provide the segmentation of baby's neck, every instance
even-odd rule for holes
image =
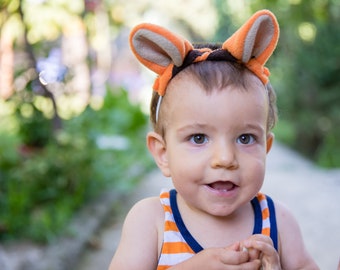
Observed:
[[[222,217],[220,216],[214,216],[191,207],[183,199],[178,193],[177,195],[177,202],[180,214],[187,229],[195,239],[203,248],[216,247],[226,247],[238,241],[242,241],[252,235],[254,227],[254,213],[253,208],[250,202],[230,215]]]

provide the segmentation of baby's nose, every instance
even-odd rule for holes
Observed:
[[[238,164],[235,146],[232,145],[232,143],[228,143],[223,141],[215,144],[213,148],[213,152],[211,160],[211,166],[214,168],[225,168],[230,170],[238,168]]]

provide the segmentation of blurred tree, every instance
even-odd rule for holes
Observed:
[[[312,1],[300,0],[289,6],[284,13],[285,18],[280,18],[284,25],[281,38],[284,42],[277,60],[277,65],[282,65],[283,75],[284,80],[278,84],[278,103],[281,109],[282,119],[292,125],[293,137],[289,144],[309,158],[326,167],[340,167],[340,147],[335,138],[340,138],[340,80],[338,75],[340,71],[340,33],[337,28],[340,22],[339,4],[335,1]]]
[[[338,28],[340,21],[339,10],[340,12],[340,6],[335,5],[330,1],[323,1],[324,5],[315,7],[309,11],[312,15],[301,21],[297,29],[300,37],[295,48],[295,57],[287,73],[289,79],[286,86],[286,94],[291,96],[291,101],[285,103],[286,107],[286,114],[287,119],[292,121],[295,132],[295,136],[293,146],[301,152],[324,165],[333,167],[340,166],[340,147],[335,138],[340,138],[340,79],[338,74],[340,73],[340,34]],[[333,10],[338,9],[337,15]],[[299,14],[298,10],[294,12]]]
[[[215,7],[218,12],[218,27],[215,34],[215,38],[216,42],[222,42],[234,32],[235,28],[232,22],[231,16],[231,12],[228,6],[228,2],[227,1],[219,0],[214,0]]]
[[[23,26],[23,31],[24,29],[23,36],[24,50],[28,57],[28,68],[33,70],[35,74],[33,74],[32,83],[36,83],[41,91],[41,95],[45,96],[51,100],[53,107],[53,129],[56,131],[60,129],[62,124],[58,112],[56,101],[54,95],[40,79],[37,70],[37,61],[33,51],[33,48],[28,39],[28,28],[26,24],[23,9],[23,4],[22,0],[20,0],[17,11],[19,15],[20,20]],[[42,114],[37,110],[38,126],[42,123],[40,119]],[[30,140],[29,143],[33,142],[35,147],[35,138],[31,138],[34,140]],[[34,114],[32,120],[36,119],[36,114]],[[28,132],[29,132],[35,129],[29,128]],[[28,88],[27,90],[32,91],[32,88]]]

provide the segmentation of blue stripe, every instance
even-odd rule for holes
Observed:
[[[203,250],[202,246],[195,240],[186,227],[181,217],[178,207],[176,197],[177,193],[178,192],[174,189],[170,191],[170,203],[175,221],[178,228],[183,237],[187,243],[192,249],[195,253],[197,253]]]
[[[254,225],[253,234],[261,234],[262,230],[262,214],[261,207],[259,201],[257,197],[256,197],[252,199],[251,202],[254,212]]]

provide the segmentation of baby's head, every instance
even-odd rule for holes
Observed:
[[[265,92],[268,98],[267,100],[268,104],[267,131],[268,132],[274,127],[277,120],[276,95],[269,82],[266,85],[244,65],[230,55],[229,61],[205,61],[192,64],[184,69],[170,81],[165,92],[168,93],[175,87],[179,87],[178,80],[185,80],[188,82],[192,81],[201,86],[202,89],[208,94],[212,91],[232,91],[232,89],[237,89],[240,91],[261,91]],[[162,102],[158,112],[158,108],[160,95],[155,90],[152,96],[150,110],[150,117],[154,131],[158,133],[164,137],[166,131],[167,119],[167,112],[168,106],[172,106],[168,102],[166,94],[162,97]],[[215,49],[216,45],[207,45],[207,46]]]
[[[151,120],[155,131],[164,136],[168,122],[166,109],[170,106],[167,93],[172,91],[172,88],[183,88],[180,84],[175,82],[182,80],[183,84],[191,82],[207,92],[232,89],[236,88],[245,91],[262,91],[266,93],[267,103],[267,114],[266,133],[274,127],[276,120],[276,98],[268,79],[269,71],[264,65],[275,49],[279,35],[279,27],[275,17],[269,10],[261,10],[253,15],[246,23],[220,46],[212,45],[194,46],[190,42],[159,26],[151,24],[140,24],[133,29],[130,35],[130,43],[132,51],[140,62],[159,75],[154,84],[154,92],[151,104]]]

